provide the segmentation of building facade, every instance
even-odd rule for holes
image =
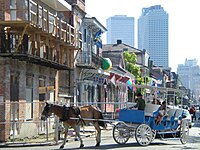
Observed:
[[[120,99],[121,103],[132,102],[135,100],[133,99],[128,98],[128,90],[129,88],[131,92],[134,93],[136,89],[134,86],[136,80],[135,76],[126,70],[125,69],[125,62],[123,54],[124,52],[135,53],[136,55],[136,59],[137,61],[135,65],[139,67],[140,67],[141,75],[141,77],[147,78],[145,77],[149,76],[149,55],[146,51],[142,51],[131,46],[123,43],[121,40],[117,40],[117,43],[115,44],[105,44],[103,47],[103,56],[108,57],[112,60],[113,65],[113,69],[111,69],[111,82],[114,76],[115,78],[115,87],[119,87],[119,91],[121,91],[121,95],[122,95],[123,99]],[[115,100],[120,97],[120,95],[117,95],[117,98],[113,100],[117,101]],[[119,74],[118,72],[120,71],[122,72]],[[117,80],[121,82],[116,82]],[[111,92],[114,93],[115,93],[115,91]],[[116,70],[118,70],[119,71],[117,72]],[[121,77],[122,79],[119,78]]]
[[[74,13],[75,11],[84,12],[84,1],[80,0],[80,1],[75,0],[70,2],[57,0],[53,1],[37,0],[0,0],[0,73],[0,141],[7,141],[11,136],[20,138],[32,136],[44,132],[44,125],[40,120],[41,113],[45,102],[47,101],[53,103],[58,102],[62,99],[70,98],[73,94],[73,81],[72,77],[74,70],[74,52],[81,48],[81,38],[78,26],[81,18],[79,13]],[[73,5],[77,3],[79,5]]]
[[[154,65],[158,66],[167,67],[168,67],[168,61],[169,57],[168,48],[168,14],[164,9],[164,8],[159,5],[155,5],[147,8],[142,8],[142,13],[138,20],[138,48],[142,50],[144,49],[148,51],[150,55],[151,60],[153,60]]]
[[[190,94],[192,94],[194,99],[199,99],[200,91],[200,68],[198,64],[197,65],[197,60],[195,59],[186,59],[184,64],[179,64],[177,69],[177,73],[179,77],[178,77],[181,82],[182,86],[184,86],[188,89],[190,89],[192,93]]]
[[[81,32],[82,30],[82,42],[83,46],[82,47],[82,51],[77,52],[77,58],[75,62],[75,80],[74,82],[76,83],[75,90],[75,95],[74,100],[75,104],[80,105],[87,105],[92,104],[98,106],[102,110],[106,110],[104,100],[105,102],[106,95],[104,91],[104,84],[107,83],[106,80],[109,77],[110,73],[104,69],[102,65],[104,60],[102,56],[102,45],[101,36],[106,30],[106,29],[95,17],[91,17],[85,16],[82,21]]]
[[[135,41],[134,33],[134,17],[128,17],[125,15],[116,15],[111,17],[106,20],[106,27],[108,31],[107,32],[107,44],[112,44],[116,43],[117,40],[121,40],[126,44],[134,47],[134,39]]]

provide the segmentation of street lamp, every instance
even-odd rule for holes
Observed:
[[[107,95],[106,90],[107,86],[106,79],[103,85],[104,86],[104,90],[105,94],[104,92],[105,101],[104,108],[105,106],[104,110],[106,113],[106,99]]]

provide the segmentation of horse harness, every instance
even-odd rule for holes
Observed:
[[[70,117],[70,113],[75,114],[75,118],[79,118],[78,123],[81,121],[83,121],[83,120],[80,115],[80,111],[79,107],[74,106],[66,107],[64,104],[63,109],[62,118],[60,118],[60,121],[65,121],[69,120],[71,116]]]

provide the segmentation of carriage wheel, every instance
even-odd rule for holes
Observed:
[[[126,125],[123,123],[120,123],[116,124],[113,128],[113,137],[116,143],[120,144],[124,144],[129,140],[130,136],[130,132]]]
[[[156,130],[152,130],[152,140],[150,141],[153,141],[155,139],[156,135]]]
[[[183,119],[180,126],[180,140],[182,144],[186,144],[189,138],[189,125],[187,120],[185,119]]]
[[[153,137],[152,133],[153,134],[151,129],[149,125],[145,124],[141,124],[136,128],[135,135],[136,141],[137,141],[139,145],[145,146],[150,144],[153,138],[152,135]]]

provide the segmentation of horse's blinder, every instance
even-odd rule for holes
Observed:
[[[47,103],[43,111],[41,116],[41,120],[46,120],[47,117],[48,119],[49,114],[48,116],[50,109],[50,104]]]

